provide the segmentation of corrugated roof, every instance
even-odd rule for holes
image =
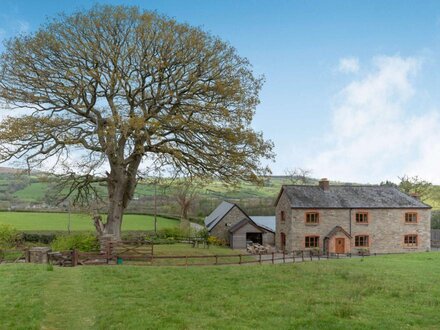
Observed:
[[[371,208],[431,208],[429,205],[425,204],[413,197],[407,195],[396,188],[384,186],[330,186],[329,190],[324,190],[318,186],[292,185],[286,185],[282,187],[290,201],[292,208],[362,208],[366,209]]]
[[[236,205],[225,201],[223,201],[212,213],[205,218],[205,226],[206,226],[209,231]]]

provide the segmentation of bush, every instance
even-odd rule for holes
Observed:
[[[99,250],[99,241],[95,235],[90,233],[78,233],[76,234],[57,236],[55,240],[51,243],[52,250],[57,251],[64,251],[76,249],[84,252],[95,251]]]
[[[206,239],[210,238],[209,237],[209,232],[207,228],[204,228],[200,230],[195,233],[196,238],[197,237],[200,237]]]
[[[157,232],[157,237],[160,238],[173,238],[184,237],[188,237],[188,231],[186,230],[182,230],[181,228],[177,227],[173,227],[169,228],[165,228],[158,231]]]
[[[217,238],[218,237],[213,236],[209,236],[207,240],[207,242],[209,245],[226,246],[227,244],[225,240]]]
[[[23,234],[22,232],[22,237],[23,241],[28,242],[35,243],[50,244],[54,241],[56,237],[56,233],[28,233],[24,232]]]
[[[1,224],[0,227],[0,247],[10,248],[18,245],[20,241],[21,236],[17,229],[16,229],[10,225],[5,224]]]

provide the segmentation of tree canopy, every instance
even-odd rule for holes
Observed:
[[[107,184],[109,206],[107,220],[102,226],[104,233],[119,236],[123,212],[133,196],[141,167],[150,169],[158,164],[186,176],[210,176],[231,184],[240,180],[255,180],[269,170],[261,164],[263,158],[271,159],[273,145],[250,127],[256,108],[263,79],[255,76],[248,60],[238,55],[236,50],[226,42],[199,29],[163,16],[134,7],[114,6],[95,6],[91,10],[55,18],[30,35],[20,35],[8,41],[0,58],[0,97],[11,109],[28,109],[27,114],[8,117],[0,123],[0,161],[19,159],[31,167],[51,163],[59,170],[62,166],[70,184],[69,195],[74,193],[77,201],[89,199],[96,181]]]

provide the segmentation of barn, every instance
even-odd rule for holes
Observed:
[[[245,249],[248,243],[258,243],[264,245],[274,245],[275,235],[275,230],[267,226],[261,224],[249,217],[245,211],[243,210],[236,204],[223,201],[212,213],[205,218],[205,225],[211,235],[223,240],[233,249]]]

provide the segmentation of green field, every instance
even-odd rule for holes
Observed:
[[[66,213],[49,213],[27,212],[0,212],[0,224],[9,224],[21,231],[67,231],[68,218],[70,216]],[[135,215],[129,214],[124,216],[122,229],[125,231],[134,230],[154,230],[154,217],[149,215]],[[90,215],[84,214],[71,214],[71,231],[92,231],[94,228]],[[179,225],[179,220],[157,217],[158,229],[173,227]]]
[[[440,252],[425,253],[323,261],[281,265],[200,267],[152,267],[128,266],[56,268],[49,272],[44,265],[0,265],[0,328],[5,329],[249,329],[259,328],[272,329],[302,328],[309,329],[436,329],[440,323],[440,285],[438,281],[440,270]]]

